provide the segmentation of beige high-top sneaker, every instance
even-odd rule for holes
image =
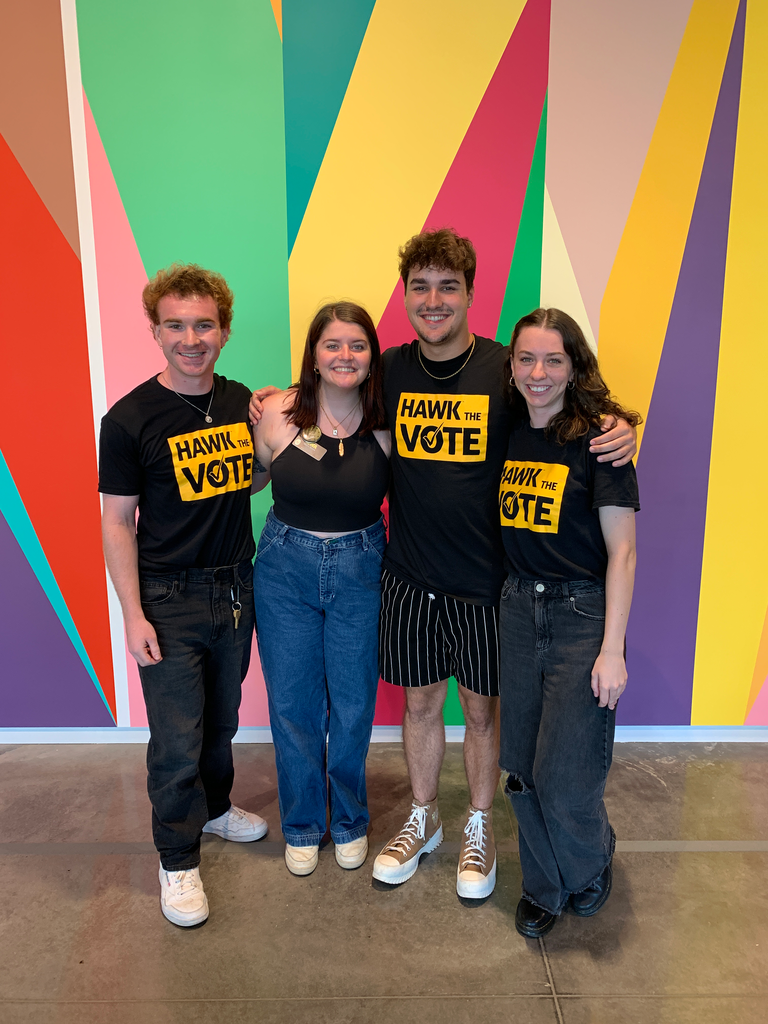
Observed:
[[[373,878],[392,884],[401,883],[409,879],[416,872],[422,855],[434,851],[443,840],[443,829],[439,814],[437,800],[424,805],[419,804],[414,801],[410,815],[400,832],[388,842],[374,861]]]

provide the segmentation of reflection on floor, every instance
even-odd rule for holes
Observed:
[[[290,876],[283,863],[272,747],[237,745],[234,801],[267,817],[271,832],[262,842],[242,846],[205,836],[201,872],[212,909],[209,921],[198,930],[177,929],[160,916],[156,857],[151,843],[142,748],[135,746],[0,746],[0,1020],[7,1024],[193,1024],[367,1022],[574,1024],[766,1024],[768,1016],[768,745],[623,744],[618,746],[606,800],[618,838],[613,895],[598,916],[584,920],[567,913],[543,941],[524,940],[514,932],[513,917],[521,886],[514,821],[499,791],[494,817],[499,854],[498,886],[491,898],[476,905],[456,898],[455,877],[461,822],[467,800],[460,745],[449,744],[439,797],[447,840],[403,887],[383,890],[371,884],[371,858],[402,823],[410,802],[407,776],[399,744],[375,744],[368,762],[372,855],[358,872],[339,870],[330,845],[321,850],[319,868],[306,879]]]

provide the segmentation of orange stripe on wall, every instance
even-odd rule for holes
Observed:
[[[271,0],[273,10],[278,30],[282,41],[282,0]]]

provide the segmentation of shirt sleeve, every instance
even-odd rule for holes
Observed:
[[[640,510],[638,488],[635,467],[631,462],[624,466],[616,468],[609,463],[597,463],[595,455],[589,454],[589,458],[593,460],[594,466],[593,496],[592,509],[609,506],[632,508],[636,511]]]
[[[102,418],[99,445],[99,492],[124,496],[133,496],[141,493],[142,489],[143,476],[137,443],[122,426],[107,415]]]

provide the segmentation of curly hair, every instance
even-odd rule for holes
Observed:
[[[520,319],[515,326],[509,347],[510,358],[514,355],[515,345],[522,331],[527,327],[537,327],[557,331],[561,336],[564,350],[572,363],[574,387],[565,389],[563,409],[550,419],[545,429],[545,436],[562,444],[583,436],[593,427],[599,427],[604,416],[611,415],[626,420],[633,428],[643,421],[640,414],[624,408],[612,397],[599,369],[598,361],[577,322],[566,313],[556,308],[538,308]],[[515,385],[506,380],[509,364],[505,362],[505,394],[510,406],[522,413],[525,401]]]
[[[449,227],[430,232],[423,232],[412,237],[399,251],[399,271],[404,284],[407,288],[409,272],[414,269],[425,269],[430,267],[464,273],[467,291],[472,289],[476,271],[476,253],[471,241],[467,238],[458,235]]]
[[[370,373],[360,386],[359,391],[363,414],[360,427],[361,436],[376,429],[383,429],[386,425],[382,388],[381,350],[375,327],[370,315],[361,305],[348,301],[340,301],[323,305],[315,315],[309,327],[303,355],[299,379],[292,387],[295,392],[295,398],[287,416],[288,421],[294,423],[300,431],[317,423],[319,411],[318,392],[318,378],[314,371],[316,347],[325,329],[335,320],[360,326],[366,335],[370,346],[371,354]]]
[[[158,304],[161,299],[170,295],[186,298],[194,296],[212,298],[217,305],[221,330],[229,329],[233,316],[234,295],[223,276],[215,272],[207,270],[196,264],[187,264],[175,263],[167,268],[159,270],[148,282],[143,291],[142,296],[144,310],[153,328],[159,326]]]

